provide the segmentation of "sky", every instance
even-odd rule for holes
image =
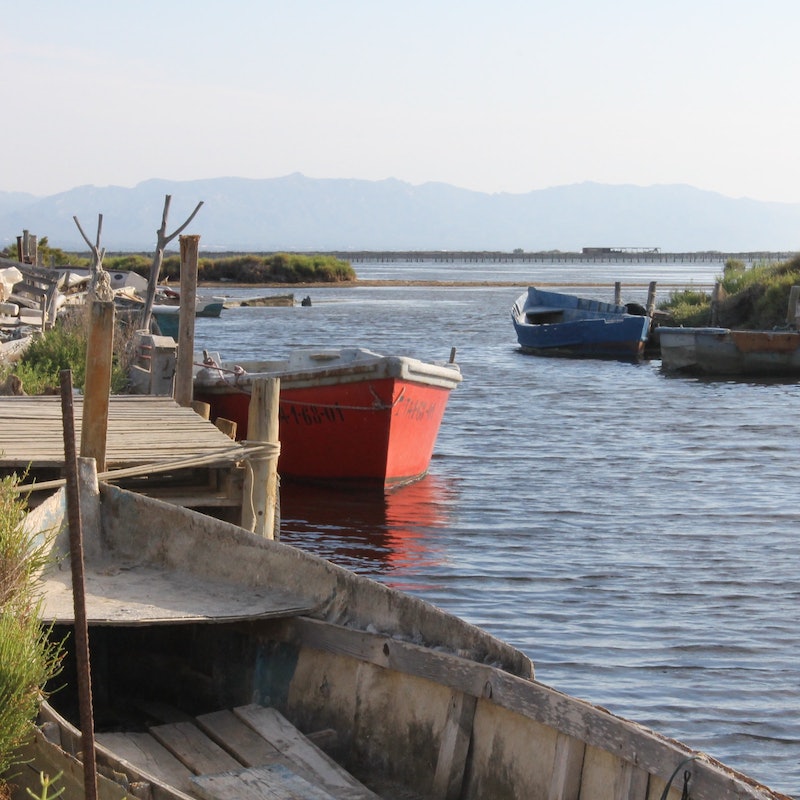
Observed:
[[[800,203],[800,92],[798,88],[800,5],[796,0],[549,0],[101,0],[0,0],[0,104],[5,110],[0,133],[0,190],[49,195],[84,185],[130,187],[148,179],[187,180],[222,177],[273,178],[298,172],[312,178],[396,179],[417,185],[433,181],[487,193],[519,193],[588,181],[611,184],[685,184],[727,196]]]

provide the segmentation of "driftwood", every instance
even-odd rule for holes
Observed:
[[[144,330],[150,330],[152,309],[166,246],[189,225],[203,205],[203,201],[198,202],[194,210],[184,223],[171,234],[166,234],[167,221],[171,199],[171,195],[166,195],[162,216],[161,226],[157,233],[157,242],[148,283],[148,288],[141,320],[140,328]]]

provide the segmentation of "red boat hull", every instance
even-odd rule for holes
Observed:
[[[389,487],[417,480],[427,472],[451,389],[397,378],[387,377],[354,382],[304,388],[281,388],[279,408],[279,434],[281,445],[278,470],[282,477],[318,482],[338,482],[380,484]],[[237,422],[237,438],[246,439],[250,394],[233,387],[202,388],[195,386],[195,399],[211,404],[211,419],[221,417]]]

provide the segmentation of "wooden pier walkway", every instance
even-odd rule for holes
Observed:
[[[153,495],[177,504],[192,507],[221,506],[240,507],[243,470],[238,464],[246,458],[246,449],[189,408],[179,406],[172,398],[130,395],[115,395],[110,398],[106,450],[106,471],[100,477],[145,494]],[[60,396],[0,396],[0,473],[5,475],[15,472],[23,476],[23,484],[56,480],[64,476],[64,437]],[[74,397],[76,448],[80,446],[83,406],[83,397]],[[104,476],[120,470],[119,479]]]

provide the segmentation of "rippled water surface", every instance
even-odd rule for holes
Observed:
[[[279,354],[299,345],[354,345],[431,360],[446,360],[455,346],[465,382],[451,395],[428,478],[385,497],[284,486],[282,492],[282,540],[420,596],[483,627],[526,652],[533,659],[539,680],[688,743],[788,794],[800,796],[800,498],[797,433],[800,428],[800,387],[795,383],[712,382],[664,376],[657,361],[629,364],[536,358],[518,352],[509,307],[530,282],[544,281],[542,268],[510,268],[510,274],[489,274],[486,265],[462,266],[454,276],[519,281],[519,287],[372,287],[311,289],[312,307],[227,309],[219,320],[197,320],[196,344],[231,359]],[[670,271],[662,266],[638,269],[637,278],[709,283],[719,265]],[[443,277],[431,267],[416,264],[394,273],[384,265],[355,265],[361,277]],[[593,295],[611,300],[614,280],[635,280],[606,266],[579,277],[609,283]],[[273,290],[236,290],[230,296],[262,296]],[[550,266],[547,280],[576,280]],[[635,288],[624,299],[642,299]]]

